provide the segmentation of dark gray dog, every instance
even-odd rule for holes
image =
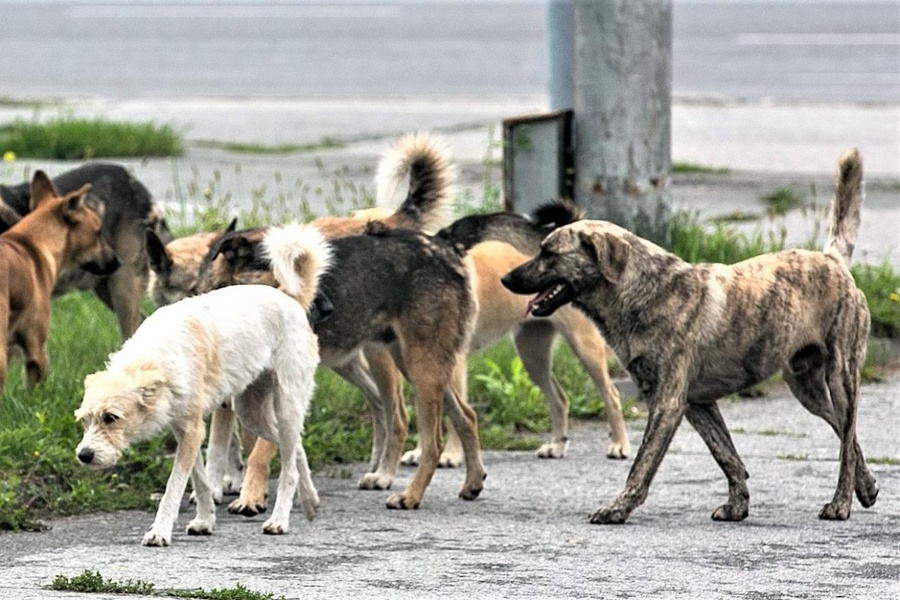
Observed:
[[[703,439],[728,480],[730,499],[711,514],[714,520],[742,521],[748,514],[747,473],[718,410],[715,400],[761,382],[780,370],[793,393],[809,411],[827,421],[841,439],[840,472],[834,498],[820,511],[820,519],[848,519],[854,490],[864,508],[874,505],[879,488],[865,461],[856,433],[860,372],[864,361],[870,320],[865,297],[856,286],[848,267],[858,230],[862,197],[862,164],[856,150],[841,156],[828,243],[823,252],[791,250],[767,254],[730,266],[718,264],[691,265],[655,245],[609,222],[585,221],[566,226],[547,236],[537,257],[506,275],[502,283],[517,294],[539,293],[530,303],[532,314],[545,317],[570,302],[590,315],[627,369],[650,407],[646,430],[623,492],[611,503],[598,509],[591,517],[593,523],[621,523],[645,500],[650,484],[680,422],[685,416]]]
[[[53,184],[62,196],[88,183],[92,186],[86,202],[102,216],[101,238],[113,249],[122,266],[110,276],[97,276],[82,270],[75,270],[61,275],[53,291],[54,297],[75,289],[93,290],[104,303],[115,312],[123,338],[130,337],[142,321],[141,302],[148,283],[149,271],[147,254],[145,248],[145,230],[153,230],[165,244],[171,240],[171,234],[164,219],[154,205],[149,191],[122,166],[104,163],[89,163],[64,173],[53,179]],[[6,230],[21,216],[29,212],[30,195],[29,182],[12,186],[0,186],[0,233]]]

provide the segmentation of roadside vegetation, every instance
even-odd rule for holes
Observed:
[[[179,588],[171,589],[158,588],[152,583],[139,580],[118,581],[106,578],[98,571],[86,570],[80,574],[72,577],[58,575],[48,587],[49,590],[83,593],[150,596],[164,598],[176,598],[206,600],[282,600],[283,596],[276,597],[270,593],[256,592],[240,584],[230,588],[215,588],[207,590],[202,588],[186,589]]]
[[[175,445],[170,434],[132,447],[115,468],[98,472],[79,465],[73,453],[82,433],[72,414],[82,397],[84,376],[102,368],[108,354],[121,344],[113,315],[90,293],[74,293],[55,300],[48,351],[52,363],[48,378],[31,393],[24,391],[20,360],[12,359],[0,408],[0,530],[41,529],[41,517],[120,509],[153,509],[153,495],[164,490]],[[534,450],[548,436],[549,418],[546,401],[526,375],[511,343],[506,341],[469,359],[469,400],[478,413],[481,439],[484,448]],[[317,391],[306,422],[304,440],[312,467],[333,476],[350,477],[343,465],[367,460],[371,442],[371,420],[361,393],[325,368],[317,373]],[[372,204],[372,198],[336,170],[328,171],[319,163],[330,184],[320,188],[292,187],[278,181],[279,189],[252,190],[252,209],[239,216],[241,228],[281,221],[290,218],[312,219],[311,201],[335,215]],[[747,234],[725,222],[706,223],[690,213],[678,213],[672,220],[672,251],[691,262],[733,262],[784,247],[785,233],[776,227]],[[197,181],[174,182],[180,211],[167,217],[180,236],[197,230],[223,229],[233,214],[230,195],[218,178],[201,186]],[[886,264],[854,266],[853,273],[868,299],[873,317],[873,335],[900,338],[900,274]],[[569,348],[560,343],[555,356],[555,374],[570,398],[572,418],[605,422],[605,404]],[[483,162],[483,184],[479,198],[458,197],[457,215],[502,209],[494,144]],[[633,399],[624,399],[626,416],[634,416]],[[407,449],[415,445],[414,421]],[[616,364],[610,365],[616,375],[624,374]],[[8,148],[0,137],[0,149]]]
[[[183,143],[181,135],[170,125],[160,125],[150,122],[117,122],[98,117],[90,118],[67,116],[57,116],[47,119],[18,119],[0,126],[0,148],[23,158],[78,160],[103,157],[156,157],[179,156],[183,153]]]

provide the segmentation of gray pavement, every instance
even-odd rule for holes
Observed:
[[[860,441],[882,489],[875,507],[865,510],[855,503],[850,520],[838,523],[817,520],[818,510],[831,498],[837,478],[838,441],[826,424],[808,413],[779,386],[765,399],[722,402],[722,412],[750,473],[751,513],[742,523],[714,523],[709,515],[726,497],[725,479],[698,436],[686,423],[680,428],[654,482],[647,502],[622,526],[588,525],[587,514],[619,492],[632,461],[610,462],[603,455],[607,431],[601,423],[580,423],[573,432],[569,457],[556,461],[537,460],[528,452],[486,452],[488,476],[482,497],[471,503],[455,498],[463,473],[440,469],[428,490],[421,510],[406,512],[385,510],[386,492],[363,492],[353,487],[364,466],[353,465],[314,477],[323,501],[319,518],[307,524],[295,510],[290,533],[279,538],[261,535],[262,518],[231,517],[220,507],[217,528],[212,537],[196,538],[182,534],[191,510],[185,504],[171,547],[159,550],[138,545],[153,516],[139,511],[52,520],[50,532],[0,534],[4,566],[0,573],[0,596],[41,599],[73,597],[44,589],[56,575],[74,576],[92,569],[111,579],[148,581],[158,588],[219,588],[243,585],[253,590],[302,599],[363,597],[420,600],[435,598],[705,598],[864,598],[878,600],[900,597],[900,443],[895,432],[900,406],[900,376],[886,383],[863,386],[858,428]],[[628,423],[633,446],[639,445],[643,420]],[[412,473],[404,469],[394,487],[404,485]],[[112,596],[85,594],[75,597],[93,600]]]

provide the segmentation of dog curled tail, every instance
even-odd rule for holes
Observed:
[[[291,224],[284,226],[271,227],[267,230],[262,243],[264,253],[270,260],[275,278],[287,293],[297,298],[302,307],[309,312],[317,293],[320,278],[330,267],[332,256],[332,249],[319,229],[308,225]]]
[[[379,162],[376,175],[376,205],[386,209],[397,207],[395,212],[384,220],[388,226],[421,230],[436,230],[448,221],[452,211],[453,187],[456,177],[456,168],[451,162],[449,152],[443,139],[430,133],[419,132],[403,135],[394,142]],[[395,200],[405,183],[408,187],[406,198],[398,207]]]
[[[860,210],[864,195],[863,167],[861,157],[857,149],[851,149],[844,152],[840,158],[836,178],[834,198],[832,204],[829,235],[824,252],[838,256],[849,267],[852,255],[858,235],[860,220]]]

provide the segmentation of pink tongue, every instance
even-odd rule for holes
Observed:
[[[552,290],[552,288],[540,293],[530,300],[527,305],[525,313],[525,317],[530,315],[535,306],[538,304],[548,296]]]

